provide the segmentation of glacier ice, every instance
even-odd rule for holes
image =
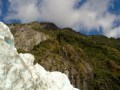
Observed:
[[[35,65],[33,64],[34,60],[34,56],[28,53],[22,54],[21,52],[19,55],[14,45],[14,38],[9,29],[6,25],[1,22],[0,23],[0,90],[79,90],[75,88],[70,84],[70,82],[68,78],[65,74],[58,72],[50,72],[45,70],[41,65],[37,64]]]

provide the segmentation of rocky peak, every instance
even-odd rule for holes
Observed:
[[[44,29],[49,30],[47,29],[51,30],[49,29],[54,30],[58,30],[59,28],[53,23],[52,23],[43,22],[39,24],[42,25]]]

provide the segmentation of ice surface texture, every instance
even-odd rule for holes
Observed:
[[[47,71],[40,65],[39,64],[33,65],[34,60],[34,56],[28,53],[22,54],[21,52],[19,55],[14,45],[14,38],[9,29],[6,25],[1,22],[0,23],[0,90],[78,90],[71,85],[69,80],[65,74],[58,72],[51,72]]]

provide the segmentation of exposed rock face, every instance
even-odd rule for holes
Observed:
[[[14,46],[14,40],[13,36],[10,31],[8,27],[2,23],[0,21],[0,90],[79,90],[73,87],[70,83],[66,75],[62,73],[58,72],[50,72],[46,71],[43,67],[37,64],[35,65],[33,65],[34,60],[34,56],[28,53],[24,54],[19,54]]]
[[[72,45],[69,45],[59,46],[59,44],[55,44],[55,42],[51,42],[53,43],[45,43],[44,45],[49,45],[50,51],[49,49],[45,52],[41,52],[41,48],[40,50],[39,48],[42,43],[37,46],[33,49],[33,54],[34,54],[36,58],[35,63],[39,63],[47,69],[47,70],[52,71],[59,71],[65,73],[69,78],[71,82],[71,83],[73,86],[82,90],[91,90],[92,86],[91,87],[89,83],[93,78],[93,73],[92,69],[88,63],[82,60],[84,55],[84,53],[80,48],[79,50],[79,54],[77,51]],[[52,48],[53,46],[53,50],[56,48],[57,50],[54,51],[51,50]],[[52,53],[52,52],[56,52],[57,54]],[[80,61],[82,62],[80,63],[77,62]],[[46,46],[44,47],[48,48]],[[77,63],[76,65],[75,63],[76,63]],[[42,57],[39,57],[40,56]],[[78,65],[77,64],[78,64],[80,64]],[[90,86],[90,89],[89,88]]]
[[[40,42],[45,40],[49,38],[49,36],[44,34],[44,33],[33,30],[30,26],[26,26],[20,27],[21,26],[15,27],[11,26],[10,29],[12,29],[14,31],[15,41],[15,45],[18,50],[21,50],[28,51],[32,50],[34,46],[40,43]]]

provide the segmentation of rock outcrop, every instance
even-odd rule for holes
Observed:
[[[44,34],[44,33],[33,30],[30,26],[24,25],[23,27],[17,26],[18,27],[11,26],[10,28],[14,34],[15,38],[15,45],[18,50],[23,50],[28,52],[28,51],[32,50],[35,45],[37,45],[42,41],[49,39],[49,36]]]

